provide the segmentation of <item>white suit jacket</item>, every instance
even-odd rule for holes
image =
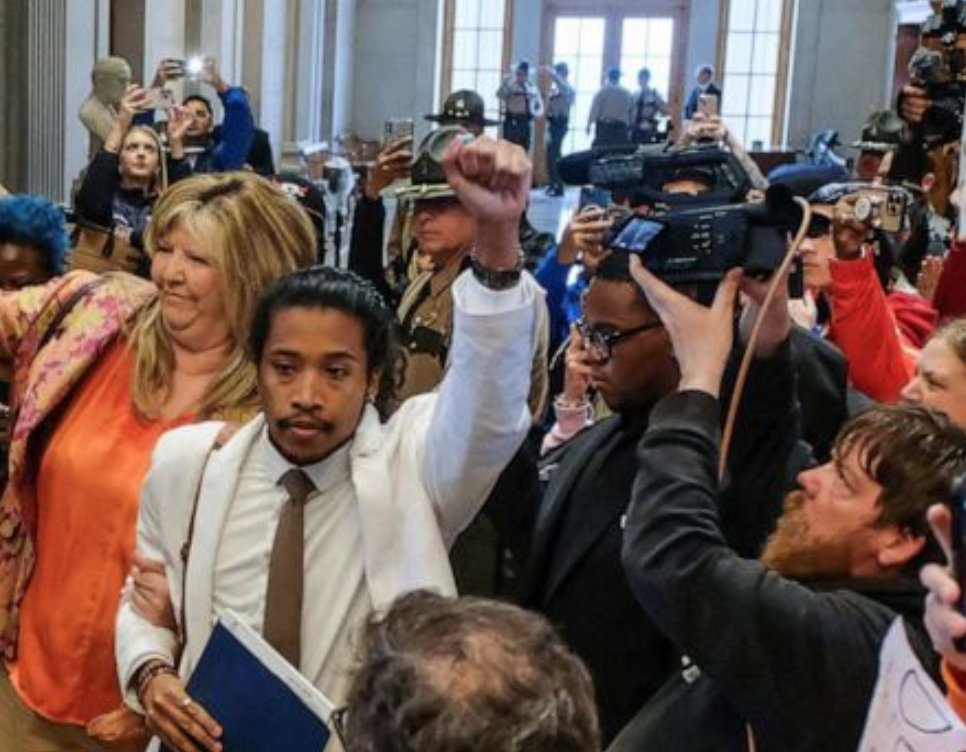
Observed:
[[[450,366],[437,392],[408,399],[386,424],[381,423],[373,407],[367,406],[350,448],[350,468],[361,519],[365,578],[374,608],[385,609],[395,597],[414,588],[431,588],[446,594],[456,593],[447,553],[457,534],[473,520],[503,469],[523,441],[531,422],[527,402],[538,306],[544,305],[542,289],[525,273],[519,287],[497,293],[484,288],[465,272],[454,287],[454,334]],[[205,461],[222,423],[210,422],[179,428],[164,435],[157,444],[143,489],[137,534],[137,549],[146,556],[164,560],[172,603],[180,620],[183,602],[185,643],[180,658],[181,675],[190,676],[213,626],[213,576],[219,543],[243,464],[265,421],[259,414]],[[116,656],[120,682],[129,703],[138,708],[130,683],[138,666],[157,656],[178,665],[179,647],[175,632],[153,626],[134,613],[125,592],[116,623]],[[186,573],[182,559],[196,494],[199,499]]]

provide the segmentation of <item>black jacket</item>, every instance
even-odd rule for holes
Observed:
[[[83,221],[105,228],[113,229],[118,223],[131,230],[131,243],[135,248],[143,249],[142,235],[157,195],[147,195],[141,190],[124,189],[120,186],[119,155],[102,149],[95,156],[89,165],[75,199],[77,213]],[[168,184],[173,183],[191,175],[191,169],[186,160],[167,158]]]
[[[634,594],[654,623],[699,667],[700,677],[689,684],[678,676],[640,713],[611,748],[611,752],[655,749],[692,752],[747,749],[746,722],[752,727],[759,752],[809,750],[853,752],[858,744],[877,674],[880,644],[896,615],[906,616],[908,634],[921,655],[929,656],[921,625],[922,594],[915,582],[902,579],[848,583],[848,588],[819,593],[770,571],[757,561],[743,559],[729,548],[718,519],[717,474],[719,403],[704,392],[684,392],[667,397],[652,411],[651,424],[638,450],[639,467],[625,534],[623,562]],[[767,430],[782,430],[780,420]]]
[[[613,416],[584,431],[541,465],[546,484],[541,503],[524,497],[524,488],[532,494],[539,484],[517,477],[513,484],[522,491],[516,502],[524,508],[539,507],[533,540],[518,600],[522,605],[545,614],[588,667],[594,681],[604,743],[612,739],[679,666],[680,654],[634,597],[620,563],[623,531],[636,465],[636,445],[648,425],[646,416]],[[794,436],[767,443],[769,454],[751,451],[759,437],[760,413],[776,411],[775,399],[787,401],[791,382],[787,348],[783,348],[776,361],[756,361],[749,373],[747,395],[740,409],[735,444],[729,463],[733,475],[732,488],[758,501],[753,509],[725,502],[729,540],[740,550],[756,553],[777,515],[788,480],[785,470]],[[628,452],[627,471],[623,474],[608,472],[615,453]],[[580,492],[581,484],[598,475],[593,496]],[[763,461],[775,464],[773,468],[754,464]]]

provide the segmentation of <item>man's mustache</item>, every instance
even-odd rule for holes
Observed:
[[[285,430],[298,427],[307,427],[327,433],[331,433],[335,430],[335,426],[330,422],[323,419],[308,415],[302,414],[279,418],[276,422],[276,426],[280,429]]]

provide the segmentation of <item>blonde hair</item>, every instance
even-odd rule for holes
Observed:
[[[156,149],[158,161],[158,165],[154,173],[151,183],[145,192],[146,197],[154,197],[167,188],[167,159],[160,135],[151,127],[144,125],[135,125],[126,132],[121,141],[119,155],[123,154],[125,145],[130,137],[135,134],[145,134],[151,139]]]
[[[247,171],[194,176],[176,183],[160,196],[145,234],[146,251],[152,256],[159,240],[177,227],[185,228],[206,244],[214,266],[222,275],[226,316],[234,344],[226,362],[210,383],[199,409],[201,417],[245,417],[257,409],[256,367],[246,351],[247,335],[257,302],[266,288],[280,276],[315,262],[316,243],[313,226],[301,207],[262,178]],[[129,337],[135,360],[133,394],[136,407],[147,416],[157,415],[158,397],[164,398],[170,390],[175,364],[173,346],[161,318],[157,297],[143,309]]]
[[[961,318],[957,318],[948,321],[939,328],[931,339],[941,339],[966,366],[966,319]]]

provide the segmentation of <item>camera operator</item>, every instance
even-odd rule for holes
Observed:
[[[904,616],[912,644],[929,665],[913,571],[930,558],[924,510],[944,496],[952,476],[966,468],[966,434],[943,417],[919,407],[879,407],[850,422],[837,439],[833,461],[797,475],[802,490],[789,496],[760,562],[744,559],[729,548],[721,520],[728,510],[716,475],[721,384],[732,343],[733,297],[739,275],[729,274],[710,309],[699,306],[635,264],[631,271],[666,328],[681,375],[675,391],[653,408],[651,423],[637,449],[638,472],[624,538],[623,559],[631,587],[642,608],[666,636],[688,656],[688,666],[639,714],[610,748],[611,752],[648,749],[695,752],[745,749],[851,751],[857,747],[877,674],[882,640],[896,616]],[[761,436],[753,453],[775,452],[769,443],[794,438],[796,416],[786,346],[779,343],[771,362],[786,374],[771,384],[777,409],[760,414],[760,422],[745,428]],[[731,502],[756,506],[763,502],[731,483]]]
[[[754,161],[748,154],[740,140],[729,130],[720,116],[696,112],[676,144],[677,148],[687,148],[704,145],[713,145],[729,150],[734,154],[749,177],[754,188],[763,190],[767,187],[768,182]]]
[[[966,244],[954,238],[943,264],[931,301],[942,319],[966,315]],[[962,188],[952,191],[958,169],[958,143],[946,143],[934,148],[929,153],[937,178],[937,187],[930,190],[931,203],[942,217],[950,213],[945,205],[946,198],[952,203],[959,204]],[[926,90],[918,86],[908,85],[900,93],[899,109],[903,118],[915,127],[934,104]]]
[[[680,374],[664,327],[630,275],[627,253],[604,254],[583,298],[582,317],[575,327],[583,350],[570,349],[582,366],[583,374],[614,414],[581,432],[542,460],[539,481],[535,467],[523,473],[517,485],[517,505],[539,508],[519,597],[521,604],[546,615],[588,667],[595,682],[604,743],[613,738],[639,708],[669,679],[680,659],[672,643],[664,638],[633,598],[619,562],[622,532],[633,480],[635,447],[648,425],[653,405],[675,388]],[[775,516],[783,487],[779,473],[744,464],[743,457],[750,455],[744,443],[757,433],[744,429],[737,432],[739,444],[732,473],[750,483],[761,483],[756,499],[772,496],[777,506],[728,511],[729,527],[734,545],[756,554]],[[777,391],[769,387],[770,370],[756,362],[750,376],[756,395],[766,400]],[[742,426],[756,421],[756,406],[747,400],[740,411]],[[770,338],[766,337],[761,350],[764,355]],[[787,313],[781,312],[787,328]]]
[[[806,296],[816,302],[816,319],[800,322],[815,333],[826,337],[841,349],[848,361],[850,378],[856,389],[874,400],[889,403],[897,401],[904,386],[912,378],[919,349],[936,324],[935,313],[926,301],[914,296],[886,294],[892,262],[872,241],[872,224],[855,219],[855,207],[860,195],[846,193],[850,184],[832,184],[816,190],[809,198],[813,213],[812,225],[800,248]]]

